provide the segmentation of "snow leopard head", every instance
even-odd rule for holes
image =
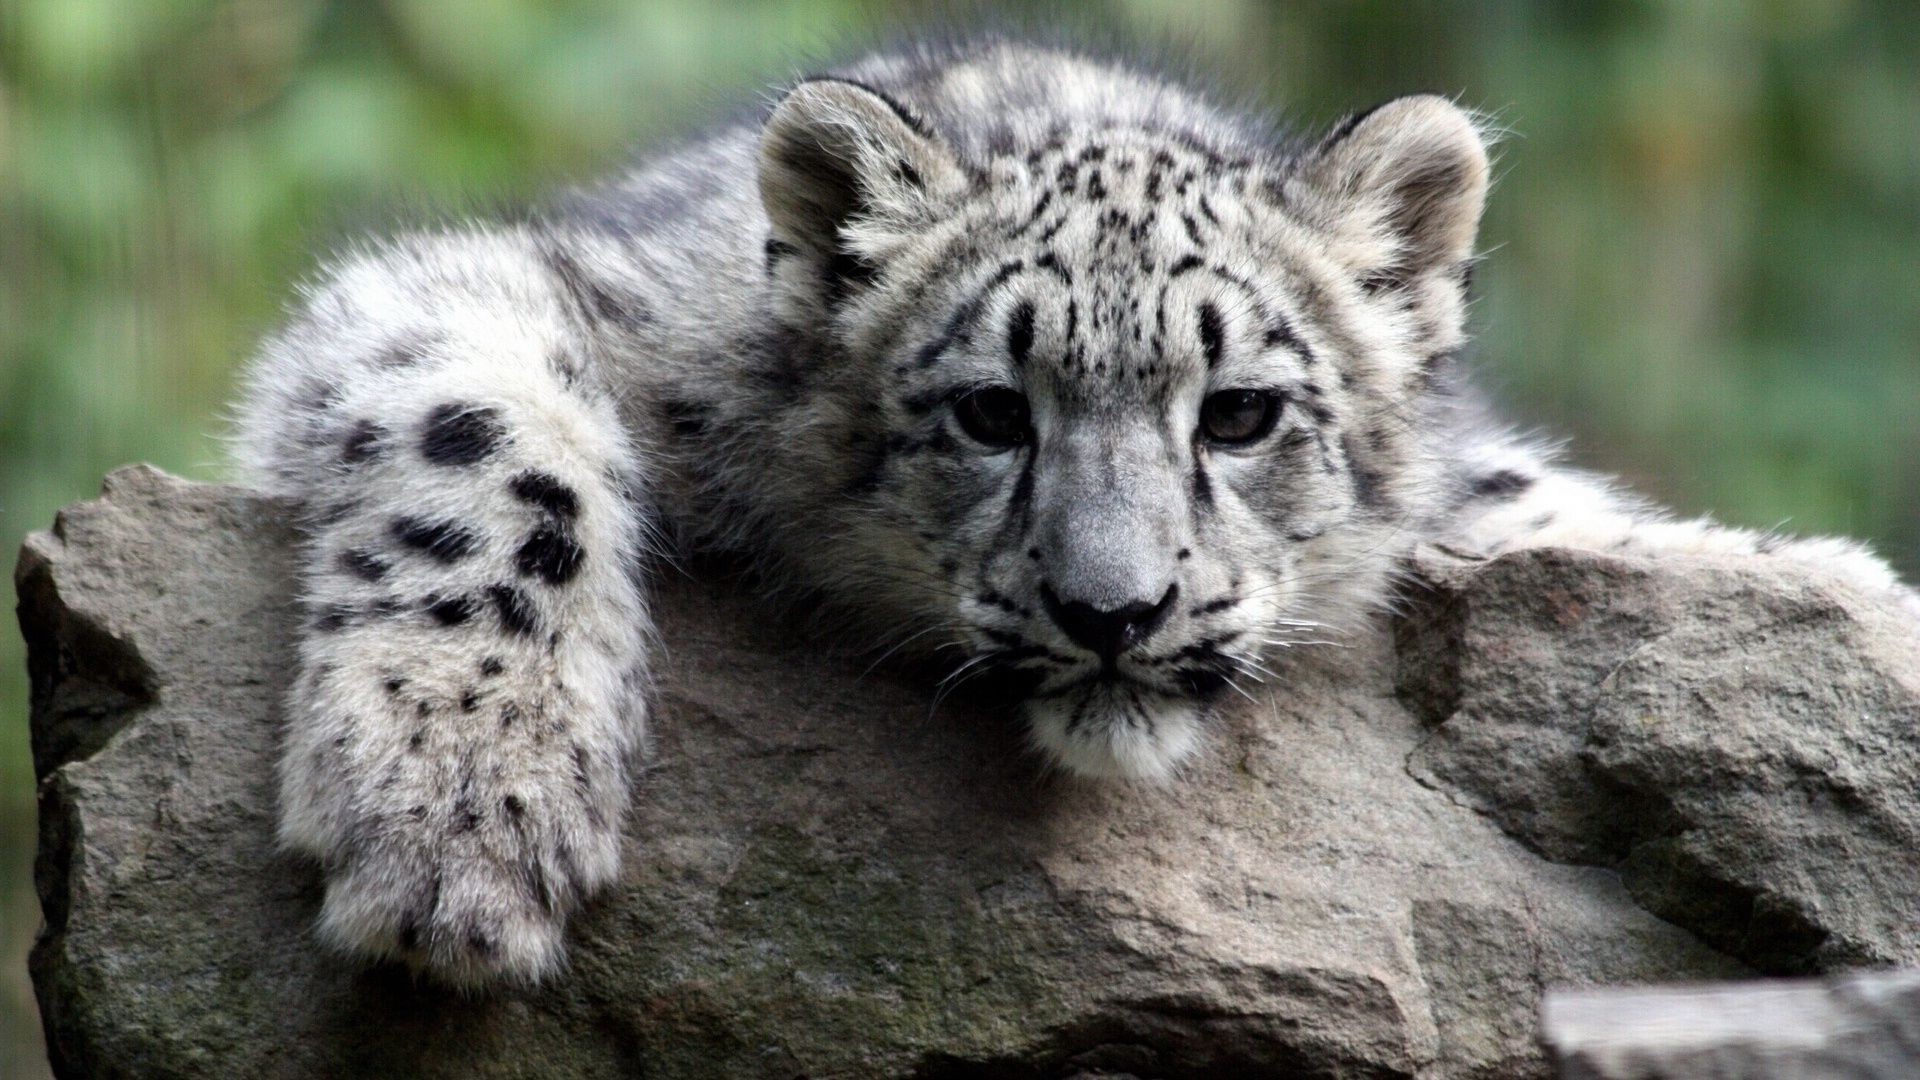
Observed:
[[[1117,69],[1046,55],[1037,74],[1006,61],[889,92],[839,78],[802,82],[774,109],[762,136],[761,189],[785,322],[826,343],[811,427],[849,462],[832,498],[835,524],[816,551],[844,588],[928,643],[958,646],[957,678],[988,671],[1022,680],[1032,742],[1057,765],[1088,776],[1165,777],[1199,745],[1210,699],[1247,681],[1268,679],[1273,651],[1334,636],[1380,601],[1392,565],[1435,502],[1433,428],[1444,361],[1462,343],[1466,272],[1489,175],[1483,137],[1466,113],[1439,97],[1404,97],[1343,123],[1315,145],[1265,139],[1168,86]]]

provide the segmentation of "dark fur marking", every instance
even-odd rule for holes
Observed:
[[[878,268],[852,252],[844,249],[837,249],[829,255],[825,267],[825,281],[829,303],[836,306],[845,300],[853,286],[864,287],[871,285],[878,275]]]
[[[575,742],[571,747],[573,767],[573,781],[580,794],[585,797],[591,794],[591,784],[589,772],[589,757],[585,747]]]
[[[1201,459],[1196,455],[1192,472],[1192,484],[1193,504],[1196,513],[1203,508],[1211,508],[1212,502],[1211,483]]]
[[[1342,443],[1348,463],[1355,499],[1360,505],[1372,509],[1380,509],[1388,504],[1385,488],[1385,478],[1381,472],[1362,464],[1354,450],[1352,432],[1342,436]]]
[[[361,580],[369,582],[377,582],[384,578],[390,569],[390,565],[372,553],[364,549],[355,548],[343,551],[339,558],[340,565],[348,573]]]
[[[473,554],[480,544],[473,533],[451,522],[443,521],[427,521],[410,517],[394,519],[390,527],[392,535],[404,545],[427,554],[441,563],[452,563]]]
[[[468,688],[463,691],[458,703],[460,710],[465,713],[472,713],[477,710],[479,698],[476,689]]]
[[[1034,265],[1036,269],[1042,269],[1054,274],[1066,285],[1071,286],[1073,281],[1072,275],[1059,260],[1055,252],[1049,250],[1036,258]]]
[[[378,365],[389,368],[402,368],[414,366],[423,360],[427,342],[419,340],[404,340],[395,343],[378,353],[373,361]]]
[[[799,254],[799,249],[786,242],[774,237],[770,237],[765,241],[764,248],[765,265],[768,273],[772,274],[780,261]]]
[[[531,603],[521,590],[509,584],[495,584],[487,589],[488,598],[493,604],[503,627],[513,633],[532,637],[537,631],[538,626],[536,614]]]
[[[1267,347],[1284,346],[1296,352],[1310,365],[1315,359],[1315,354],[1298,335],[1294,328],[1284,315],[1272,313],[1262,341]]]
[[[1178,277],[1204,266],[1204,261],[1197,255],[1189,254],[1179,259],[1169,270],[1169,277]]]
[[[521,574],[539,578],[549,585],[561,585],[572,579],[578,571],[585,558],[585,552],[567,529],[544,523],[527,539],[516,553],[515,564]]]
[[[572,488],[550,473],[534,470],[517,475],[510,483],[510,489],[517,498],[534,505],[549,514],[559,518],[570,519],[577,517],[579,510],[578,496]]]
[[[498,656],[490,656],[483,659],[480,665],[482,675],[491,677],[501,674],[504,669],[504,663]]]
[[[1519,494],[1532,486],[1534,479],[1512,470],[1503,469],[1474,478],[1470,486],[1470,494],[1476,498],[1503,498]]]
[[[1227,596],[1193,608],[1189,614],[1193,617],[1200,617],[1218,613],[1229,609],[1237,605],[1240,601],[1239,597]]]
[[[321,608],[313,620],[313,630],[325,633],[336,632],[346,627],[351,622],[354,611],[351,605],[340,603],[332,603]]]
[[[1050,190],[1045,190],[1037,201],[1026,220],[1016,232],[1015,236],[1023,234],[1031,229],[1039,220],[1051,204],[1054,193]]]
[[[644,308],[618,298],[601,283],[590,279],[582,268],[562,250],[551,249],[543,253],[546,261],[581,312],[592,321],[611,323],[630,330],[654,322],[653,314]]]
[[[1008,336],[1008,348],[1015,365],[1024,365],[1028,358],[1034,339],[1035,306],[1031,301],[1022,301],[1014,310],[1009,319]]]
[[[978,314],[985,297],[992,291],[1025,267],[1025,261],[1016,259],[1001,266],[973,296],[956,308],[938,335],[920,350],[917,359],[917,367],[929,368],[939,361],[949,345],[963,334]]]
[[[1206,362],[1209,369],[1217,367],[1224,357],[1224,329],[1222,317],[1218,308],[1210,302],[1202,302],[1198,308],[1199,330]]]
[[[357,422],[344,438],[341,453],[342,462],[349,465],[356,465],[378,458],[384,451],[383,441],[388,434],[387,428],[370,420],[362,419]]]
[[[911,130],[923,138],[932,139],[936,136],[919,117],[891,95],[864,81],[838,76],[813,76],[798,80],[794,87],[817,82],[836,82],[854,86],[872,95],[883,103]]]
[[[498,447],[505,433],[496,410],[464,403],[444,403],[435,407],[428,415],[421,438],[420,449],[425,460],[437,465],[458,466],[475,464],[492,454]]]
[[[457,626],[468,622],[476,612],[478,606],[472,597],[463,595],[448,597],[429,596],[422,603],[425,610],[440,626]]]
[[[388,695],[397,695],[406,684],[404,679],[397,677],[385,679],[382,686]]]

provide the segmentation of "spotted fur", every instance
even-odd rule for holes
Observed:
[[[1087,776],[1164,779],[1202,744],[1209,701],[1266,674],[1272,652],[1359,631],[1388,594],[1394,567],[1422,540],[1491,552],[1542,543],[1633,552],[1726,550],[1822,564],[1871,589],[1901,588],[1882,563],[1852,542],[1792,540],[1665,518],[1485,419],[1457,367],[1476,229],[1489,178],[1486,139],[1473,117],[1439,97],[1401,98],[1305,141],[1217,108],[1177,83],[1114,62],[1004,41],[880,55],[790,86],[769,109],[515,223],[404,236],[340,258],[251,368],[240,454],[260,483],[307,506],[305,630],[281,763],[282,839],[327,867],[322,936],[357,955],[401,958],[458,985],[537,980],[558,970],[566,912],[614,876],[632,761],[644,729],[648,621],[638,570],[663,544],[751,557],[771,592],[823,596],[874,646],[959,658],[953,680],[987,672],[1022,685],[1031,740],[1046,761]]]

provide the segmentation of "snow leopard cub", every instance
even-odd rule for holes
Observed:
[[[280,767],[282,841],[325,865],[322,938],[358,956],[402,959],[456,986],[536,981],[557,971],[568,910],[616,875],[620,829],[647,708],[647,564],[665,548],[745,553],[779,586],[804,586],[910,649],[958,644],[970,665],[1027,680],[1027,727],[1044,760],[1089,777],[1164,778],[1201,742],[1208,700],[1277,647],[1359,627],[1416,541],[1493,551],[1528,545],[1762,553],[1835,567],[1870,589],[1900,588],[1882,562],[1844,540],[1793,541],[1661,517],[1509,436],[1473,406],[1456,368],[1473,246],[1490,167],[1475,119],[1441,97],[1404,97],[1346,121],[1317,141],[1293,141],[1163,78],[1108,60],[1003,41],[879,55],[791,86],[775,105],[518,222],[437,229],[370,245],[335,261],[253,365],[243,408],[242,457],[258,483],[305,506],[304,624]]]

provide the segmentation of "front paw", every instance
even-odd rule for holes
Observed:
[[[562,967],[564,921],[582,899],[616,877],[627,790],[627,742],[621,738],[619,701],[559,677],[549,657],[486,655],[461,665],[444,652],[401,673],[383,669],[370,649],[349,662],[310,669],[297,686],[291,739],[283,758],[281,836],[286,845],[319,858],[327,872],[326,892],[319,927],[323,941],[361,959],[399,960],[437,981],[469,990],[496,983],[534,984]]]
[[[436,803],[426,800],[399,811],[373,811],[358,823],[358,834],[329,875],[318,929],[324,941],[364,959],[397,960],[435,980],[464,990],[504,983],[530,986],[556,974],[564,964],[563,932],[566,917],[584,895],[613,877],[617,861],[617,838],[604,822],[591,821],[578,806],[523,787],[484,795],[476,790]]]

